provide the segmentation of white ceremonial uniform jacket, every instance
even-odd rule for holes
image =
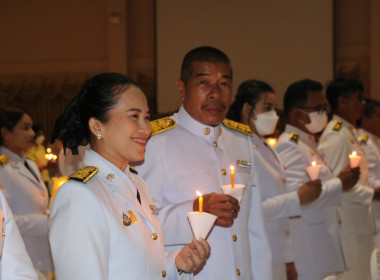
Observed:
[[[1,221],[2,227],[2,234],[0,248],[0,279],[7,280],[37,280],[38,278],[31,261],[26,251],[25,246],[16,224],[12,213],[1,190],[0,192],[0,209],[3,213],[3,220]]]
[[[196,197],[196,191],[206,194],[214,192],[221,193],[221,185],[230,184],[229,165],[235,165],[235,183],[246,185],[238,216],[233,225],[229,228],[214,226],[207,239],[211,247],[211,255],[206,264],[198,274],[194,275],[194,279],[252,279],[252,269],[254,279],[272,279],[271,270],[271,253],[265,231],[261,205],[261,196],[258,188],[254,187],[253,176],[254,166],[251,141],[249,136],[220,125],[213,127],[202,124],[195,120],[182,108],[172,117],[176,122],[176,127],[153,136],[148,141],[144,164],[135,168],[148,183],[153,199],[159,213],[159,217],[165,236],[165,245],[170,250],[189,242],[193,236],[189,223],[186,217],[187,212],[193,211],[193,202]],[[251,237],[253,245],[250,250],[248,232],[248,220],[254,225]],[[255,265],[251,269],[251,254]],[[249,217],[250,207],[253,216]]]
[[[344,192],[341,207],[342,231],[355,235],[372,235],[374,232],[374,222],[372,212],[372,202],[374,191],[369,186],[367,165],[364,152],[357,141],[354,127],[346,121],[335,114],[332,119],[327,125],[320,139],[318,148],[322,154],[324,154],[330,167],[332,168],[334,174],[336,175],[349,164],[349,156],[354,150],[362,157],[360,165],[360,177],[358,182],[352,190]]]
[[[367,161],[368,173],[368,179],[370,184],[372,188],[380,187],[380,145],[379,138],[372,134],[362,129],[359,132],[359,141],[365,153]],[[372,203],[374,218],[375,216],[376,229],[379,236],[380,233],[380,201],[373,201]],[[367,135],[367,137],[364,136]]]
[[[311,204],[302,207],[301,216],[290,220],[290,225],[292,242],[295,252],[295,263],[297,270],[300,275],[334,273],[345,270],[345,263],[340,235],[339,220],[337,205],[341,202],[342,192],[342,184],[339,178],[335,178],[330,169],[326,164],[323,158],[318,152],[315,140],[313,136],[291,125],[286,125],[285,131],[279,138],[275,147],[286,167],[286,183],[288,191],[295,191],[303,184],[310,180],[305,168],[311,165],[312,161],[316,161],[317,164],[321,166],[319,177],[323,184],[321,196]],[[299,139],[290,140],[293,132],[298,133]]]
[[[70,180],[58,190],[53,206],[49,222],[49,236],[57,278],[61,280],[77,280],[81,279],[102,280],[132,280],[177,279],[178,275],[174,262],[178,252],[174,252],[165,257],[163,237],[157,217],[151,207],[152,201],[145,183],[136,175],[130,173],[128,168],[123,172],[89,148],[85,154],[84,162],[85,166],[96,167],[100,170],[86,183]],[[140,194],[141,206],[136,197],[138,188]]]
[[[48,203],[48,193],[42,179],[38,168],[34,161],[24,157],[20,157],[1,145],[0,150],[0,155],[6,155],[11,160],[4,166],[0,166],[0,181],[4,188],[4,193],[13,214],[29,255],[35,268],[36,269],[45,272],[53,270],[51,254],[48,239],[48,217],[46,214]],[[26,161],[35,174],[39,177],[39,182],[24,165],[24,161]]]
[[[275,152],[265,139],[253,133],[252,139],[254,147],[255,164],[256,180],[257,185],[260,189],[262,196],[262,204],[266,230],[271,247],[273,264],[282,264],[294,262],[294,256],[290,237],[289,220],[289,216],[299,216],[301,211],[299,198],[296,191],[286,193],[286,176],[283,163]],[[254,227],[256,225],[250,224]]]

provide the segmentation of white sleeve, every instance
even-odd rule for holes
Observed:
[[[3,235],[1,242],[3,243],[2,250],[0,253],[0,279],[21,280],[37,280],[38,278],[31,261],[27,253],[21,236],[18,229],[11,211],[3,195],[0,190],[0,207],[3,211],[4,216],[3,229]]]
[[[301,215],[300,214],[301,209],[298,195],[296,191],[291,192],[275,196],[267,199],[262,202],[263,213],[265,220],[274,220],[286,217],[295,216]]]
[[[68,182],[60,189],[55,199],[49,222],[49,237],[57,278],[61,280],[79,280],[83,279],[100,280],[108,279],[109,242],[109,234],[107,226],[107,221],[101,205],[93,193],[78,184]]]

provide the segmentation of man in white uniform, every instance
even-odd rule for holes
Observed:
[[[327,161],[333,172],[336,175],[349,164],[349,155],[354,151],[362,157],[360,165],[360,179],[353,189],[343,195],[341,207],[342,227],[342,240],[347,263],[348,270],[344,273],[344,279],[354,280],[361,279],[367,279],[369,276],[369,263],[370,257],[373,247],[374,225],[371,205],[374,194],[374,190],[369,186],[367,164],[364,152],[361,148],[357,140],[357,134],[355,126],[358,119],[362,117],[364,107],[362,94],[363,90],[362,84],[358,81],[351,79],[339,78],[330,83],[326,90],[326,97],[334,114],[332,119],[327,125],[321,137],[318,148],[326,157]]]
[[[0,279],[19,280],[37,280],[38,278],[31,261],[26,251],[25,246],[16,224],[12,213],[1,190],[0,191],[0,225],[2,236],[0,246]],[[5,158],[0,158],[0,165],[4,162]]]
[[[380,117],[380,102],[376,100],[371,99],[367,99],[366,101],[364,114],[362,118],[359,133],[359,141],[365,153],[367,161],[368,171],[368,179],[372,186],[380,186]],[[380,201],[373,201],[372,205],[375,218],[376,227],[377,233],[375,237],[375,247],[380,249]]]
[[[265,233],[259,189],[254,186],[253,177],[254,164],[249,127],[235,122],[224,120],[230,104],[232,83],[232,70],[229,58],[220,50],[210,47],[199,47],[189,52],[184,58],[181,71],[181,77],[177,82],[177,89],[183,103],[178,113],[169,118],[161,119],[153,122],[153,135],[147,144],[145,162],[136,168],[141,176],[146,180],[152,195],[164,233],[166,246],[170,251],[189,242],[192,237],[192,232],[186,217],[187,212],[198,210],[197,190],[203,194],[204,201],[203,210],[217,216],[215,225],[207,239],[211,247],[211,255],[203,269],[194,275],[195,279],[256,279],[271,280],[271,256],[269,244]],[[246,184],[244,195],[241,204],[234,198],[221,192],[221,185],[230,184],[229,165],[235,165],[235,183]],[[254,224],[253,245],[250,249],[248,231],[248,221]],[[250,206],[255,214],[249,218]],[[255,262],[251,268],[251,256]],[[251,194],[254,198],[251,205]]]
[[[285,164],[286,174],[286,185],[289,192],[296,190],[303,184],[311,179],[306,170],[315,161],[321,168],[316,181],[323,182],[322,191],[320,196],[315,202],[303,207],[299,217],[293,217],[290,222],[290,229],[295,258],[295,263],[300,280],[321,280],[330,275],[335,275],[345,269],[345,264],[339,229],[339,219],[337,207],[341,200],[342,190],[348,190],[353,187],[359,177],[359,169],[346,168],[335,178],[322,156],[318,153],[315,138],[315,134],[321,131],[327,123],[327,102],[322,91],[323,86],[318,82],[307,79],[293,83],[289,86],[284,97],[284,106],[285,114],[288,120],[285,130],[278,139],[276,149]]]

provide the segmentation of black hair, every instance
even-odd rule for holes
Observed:
[[[24,108],[16,106],[11,106],[0,109],[0,128],[5,128],[9,131],[12,132],[17,123],[21,120],[22,117],[26,114],[30,116],[30,113]],[[3,143],[3,140],[0,132],[0,145],[4,144]]]
[[[264,93],[274,92],[273,88],[268,84],[262,81],[251,79],[253,80],[248,80],[242,83],[239,87],[235,96],[235,100],[231,105],[228,112],[227,117],[232,120],[239,122],[241,122],[241,115],[244,104],[247,103],[252,106],[252,113],[258,101],[259,101]]]
[[[368,118],[372,118],[372,117],[375,112],[377,107],[380,107],[380,102],[377,100],[371,99],[367,99],[366,98],[365,103],[366,101],[365,106],[364,116]]]
[[[338,98],[341,96],[345,98],[349,98],[352,92],[358,92],[362,93],[364,90],[364,88],[361,82],[355,79],[349,78],[337,78],[328,84],[326,91],[326,98],[328,101],[333,113],[336,113],[338,109]]]
[[[306,104],[308,100],[308,92],[323,91],[323,86],[320,82],[309,79],[304,79],[299,81],[292,83],[287,89],[284,95],[283,103],[284,111],[285,116],[288,118],[292,109],[296,107],[300,107]]]
[[[77,154],[77,148],[80,144],[84,146],[91,142],[91,132],[88,125],[89,118],[93,117],[104,123],[109,120],[109,111],[118,103],[117,96],[126,90],[132,85],[138,86],[131,78],[119,73],[103,73],[95,76],[85,82],[76,97],[72,100],[63,113],[56,121],[51,140],[52,144],[56,138],[62,140],[64,151],[67,147],[72,150],[73,154]]]
[[[181,80],[186,84],[192,72],[192,64],[197,61],[204,62],[208,62],[212,63],[223,62],[230,66],[231,64],[229,57],[225,53],[218,49],[210,46],[202,46],[191,50],[185,55],[182,62],[181,71]],[[231,78],[232,76],[232,69],[231,71]]]

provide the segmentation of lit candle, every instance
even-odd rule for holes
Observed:
[[[199,213],[202,214],[203,212],[203,199],[202,194],[198,191],[196,191],[196,192],[199,197]]]
[[[350,166],[351,168],[355,168],[355,167],[359,166],[361,160],[361,156],[357,155],[357,153],[358,152],[354,151],[349,155],[350,162]]]
[[[271,147],[275,147],[277,140],[278,139],[274,138],[269,137],[268,139],[267,137],[267,141]]]
[[[232,165],[230,166],[231,178],[231,188],[234,188],[234,166]]]
[[[311,166],[306,167],[306,170],[311,180],[315,180],[318,179],[319,174],[321,167],[321,165],[317,165],[316,161],[312,161]]]

